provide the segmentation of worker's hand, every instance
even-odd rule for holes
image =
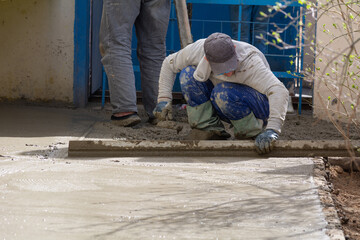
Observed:
[[[158,119],[162,121],[171,120],[173,119],[172,112],[172,104],[170,100],[170,102],[164,101],[158,103],[153,111],[154,116]]]
[[[271,129],[266,129],[266,130],[257,136],[255,140],[256,151],[260,154],[263,154],[268,153],[272,150],[273,146],[273,145],[278,138],[279,137],[278,133]]]

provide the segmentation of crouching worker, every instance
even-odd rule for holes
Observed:
[[[188,120],[192,130],[189,136],[200,139],[193,136],[202,136],[201,140],[220,139],[228,139],[231,135],[226,132],[222,121],[232,124],[236,139],[255,139],[255,143],[258,153],[262,154],[271,152],[272,144],[278,139],[285,118],[288,102],[288,91],[282,83],[274,76],[264,55],[255,47],[244,42],[232,40],[228,35],[221,33],[214,33],[205,39],[201,39],[179,51],[168,56],[163,62],[160,74],[158,102],[153,112],[156,118],[160,120],[172,120],[172,89],[176,77],[176,73],[180,72],[180,81],[182,92],[187,103]]]

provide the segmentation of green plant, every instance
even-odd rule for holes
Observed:
[[[356,155],[357,149],[352,145],[350,131],[356,131],[360,136],[360,51],[360,0],[298,0],[297,2],[302,4],[301,11],[301,15],[293,17],[285,11],[287,3],[277,3],[276,6],[269,7],[268,13],[261,13],[265,17],[280,14],[289,19],[289,25],[280,27],[275,25],[275,30],[267,33],[267,36],[257,36],[264,40],[270,45],[280,49],[286,49],[295,48],[299,50],[299,56],[294,56],[295,58],[303,55],[308,61],[303,61],[304,67],[301,73],[305,81],[312,82],[314,87],[313,91],[314,96],[317,100],[314,106],[318,112],[323,112],[336,128],[341,133],[343,137],[349,153],[353,159]],[[296,45],[291,45],[281,38],[283,32],[291,26],[295,27],[300,30],[297,37]]]

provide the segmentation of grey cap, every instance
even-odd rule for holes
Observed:
[[[214,74],[218,75],[227,72],[236,70],[238,62],[237,61],[237,57],[234,44],[232,41],[231,37],[225,34],[216,32],[212,34],[205,40],[204,47],[205,55],[209,63]]]

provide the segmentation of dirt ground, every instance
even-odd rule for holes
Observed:
[[[114,139],[141,140],[184,140],[191,130],[187,122],[186,111],[181,104],[173,106],[173,111],[174,121],[176,121],[176,125],[169,129],[152,125],[146,122],[147,117],[143,110],[139,107],[139,114],[143,121],[142,123],[132,128],[117,128],[113,137]],[[319,120],[312,118],[312,110],[303,110],[301,116],[296,113],[287,115],[279,140],[343,140],[344,138],[334,126],[333,124],[326,121]],[[354,140],[360,140],[360,129],[351,128],[350,133],[350,138]],[[228,140],[234,140],[233,132],[230,125],[225,123],[226,130],[233,136]],[[105,122],[103,124],[107,125],[106,127],[114,128],[109,122]]]
[[[330,173],[329,180],[332,184],[332,190],[331,194],[337,210],[338,215],[340,219],[342,226],[346,239],[351,240],[356,240],[360,239],[360,190],[359,192],[360,184],[360,172],[352,172],[352,173],[345,171],[340,166],[334,165],[329,167]]]

